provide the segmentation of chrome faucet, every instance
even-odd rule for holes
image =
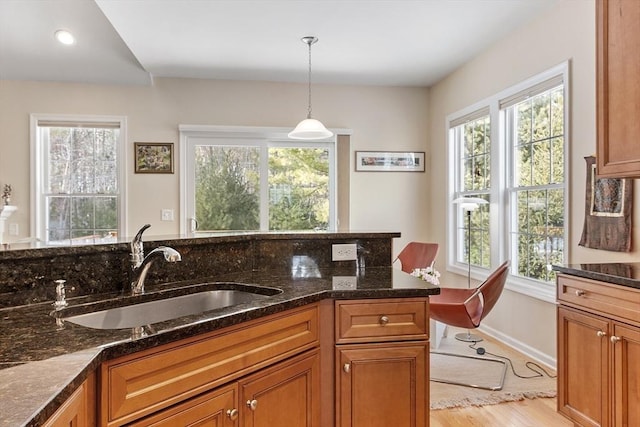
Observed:
[[[140,295],[144,293],[144,284],[147,273],[153,262],[160,254],[164,256],[165,261],[173,263],[181,260],[181,256],[179,252],[170,247],[160,246],[153,250],[145,257],[142,239],[142,233],[151,226],[146,223],[138,232],[131,243],[131,252],[130,256],[131,268],[131,291],[132,295]]]

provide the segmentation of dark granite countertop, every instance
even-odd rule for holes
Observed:
[[[419,297],[440,293],[438,288],[391,267],[376,267],[363,270],[356,276],[354,270],[306,271],[293,272],[288,276],[271,274],[263,271],[228,274],[208,279],[199,279],[198,284],[207,283],[209,287],[228,287],[235,283],[282,289],[281,293],[258,301],[184,317],[151,325],[153,329],[145,328],[143,337],[134,336],[132,329],[106,330],[91,329],[66,322],[59,326],[52,315],[52,302],[0,309],[1,328],[0,333],[0,426],[35,426],[47,419],[100,363],[106,360],[297,307],[328,298],[343,299],[406,297]],[[101,294],[70,299],[66,309],[73,313],[84,310],[91,303],[102,308],[132,297],[123,297],[116,294]],[[196,283],[176,282],[147,288],[147,298],[153,298],[167,292],[194,292]]]
[[[576,264],[554,265],[552,270],[567,274],[614,284],[640,289],[640,263],[590,263],[586,264]]]

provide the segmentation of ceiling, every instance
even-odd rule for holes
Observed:
[[[317,83],[399,86],[430,86],[518,27],[542,13],[558,0],[0,0],[0,79],[127,84],[150,84],[154,77],[171,77],[289,82],[307,82],[308,47],[299,40],[304,36],[313,35],[320,39],[312,48],[312,82]],[[72,46],[60,45],[53,37],[54,31],[61,28],[69,29],[78,41]]]

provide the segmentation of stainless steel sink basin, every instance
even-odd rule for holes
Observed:
[[[135,304],[66,317],[62,320],[79,325],[96,329],[115,329],[132,328],[170,320],[185,316],[198,314],[208,311],[264,299],[270,296],[241,290],[210,290],[201,292]]]

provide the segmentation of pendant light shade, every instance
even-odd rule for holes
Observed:
[[[311,114],[312,110],[311,99],[311,45],[319,40],[313,36],[307,36],[302,38],[303,42],[308,45],[309,55],[308,84],[308,111],[307,118],[301,121],[288,135],[288,138],[302,140],[315,140],[328,138],[334,135],[333,133],[327,129],[320,121],[312,118]]]
[[[332,136],[334,134],[327,129],[320,121],[312,118],[308,118],[303,120],[288,134],[289,138],[295,139],[306,140],[324,139]]]

